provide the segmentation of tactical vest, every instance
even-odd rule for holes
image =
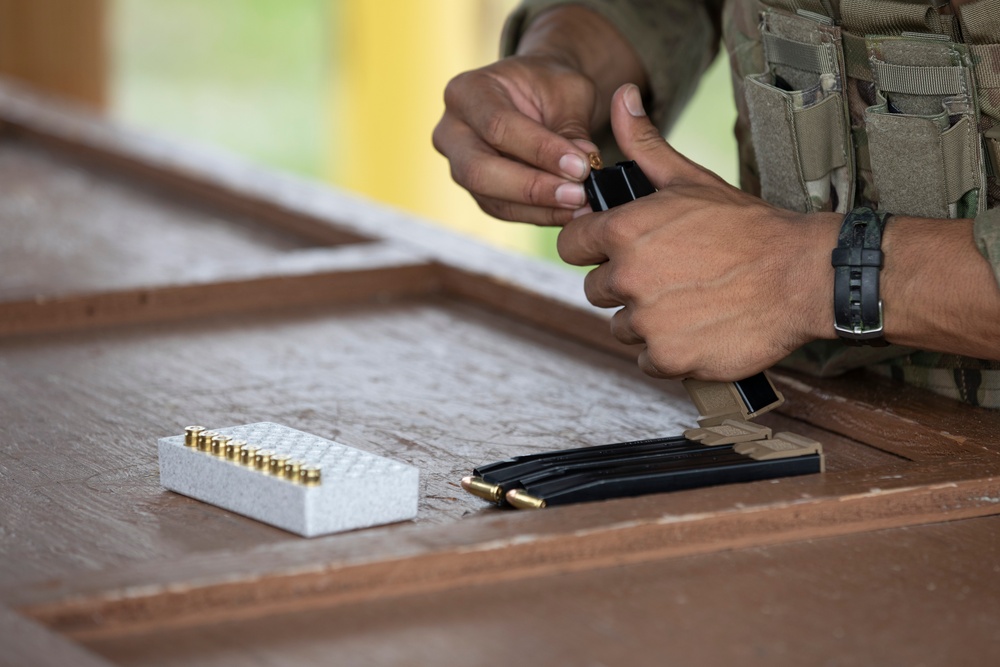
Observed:
[[[781,207],[804,212],[847,211],[862,204],[898,214],[937,218],[970,218],[1000,204],[1000,0],[739,0],[727,3],[724,32],[733,67],[739,117],[736,132],[741,154],[742,187]],[[786,359],[786,365],[828,375],[866,364],[878,372],[972,403],[1000,407],[1000,363],[894,347],[875,349],[845,348],[835,341],[817,341]]]
[[[961,1],[927,0],[768,0],[757,8],[759,33],[755,45],[741,45],[742,75],[744,100],[757,173],[750,184],[766,201],[797,211],[847,211],[859,205],[872,205],[889,212],[935,218],[973,217],[1000,200],[1000,0]]]

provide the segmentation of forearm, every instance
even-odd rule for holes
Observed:
[[[989,264],[974,245],[971,220],[933,220],[898,216],[889,219],[883,243],[885,264],[882,274],[882,291],[885,308],[886,338],[894,343],[918,348],[1000,361],[1000,291]]]
[[[990,360],[1000,360],[1000,290],[990,265],[976,247],[973,237],[971,220],[942,220],[894,216],[889,219],[883,238],[884,266],[880,276],[880,292],[884,307],[884,336],[893,344]],[[822,232],[812,234],[808,245],[813,252],[799,254],[795,261],[795,270],[802,272],[801,263],[806,260],[814,265],[810,278],[797,284],[813,296],[804,300],[822,305],[810,312],[815,338],[835,338],[833,327],[833,269],[828,262],[842,216],[835,214],[815,214],[809,217]]]
[[[592,131],[602,127],[608,122],[608,106],[615,90],[624,83],[635,83],[645,92],[647,88],[646,74],[634,49],[612,23],[598,13],[579,5],[561,5],[543,12],[531,23],[521,38],[516,51],[517,55],[534,55],[554,57],[584,74],[592,81],[597,91],[596,99],[600,101],[593,120]]]

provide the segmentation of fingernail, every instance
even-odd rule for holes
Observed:
[[[579,208],[573,212],[571,218],[575,219],[593,212],[593,210],[588,206],[584,206]]]
[[[559,162],[559,166],[563,173],[572,178],[577,179],[583,179],[586,174],[587,166],[583,158],[575,154],[567,154],[562,156]]]
[[[582,206],[586,203],[586,198],[583,186],[576,183],[564,183],[557,187],[555,192],[556,200],[562,205],[575,208]]]
[[[639,117],[646,115],[643,105],[640,91],[638,87],[631,83],[624,93],[624,102],[627,109],[632,116]]]

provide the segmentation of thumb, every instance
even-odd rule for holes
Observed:
[[[662,136],[656,126],[651,122],[644,109],[639,88],[632,83],[621,86],[615,93],[611,105],[611,119],[612,129],[617,142],[624,155],[637,163],[657,190],[679,181],[698,181],[706,172],[673,149]]]

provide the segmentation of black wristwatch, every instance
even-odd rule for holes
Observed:
[[[835,330],[840,338],[850,345],[884,346],[888,344],[883,335],[883,309],[879,286],[879,275],[885,257],[880,249],[883,231],[890,214],[877,212],[866,206],[852,210],[845,216],[838,240],[838,247],[832,252],[832,264],[835,268],[834,291]]]

